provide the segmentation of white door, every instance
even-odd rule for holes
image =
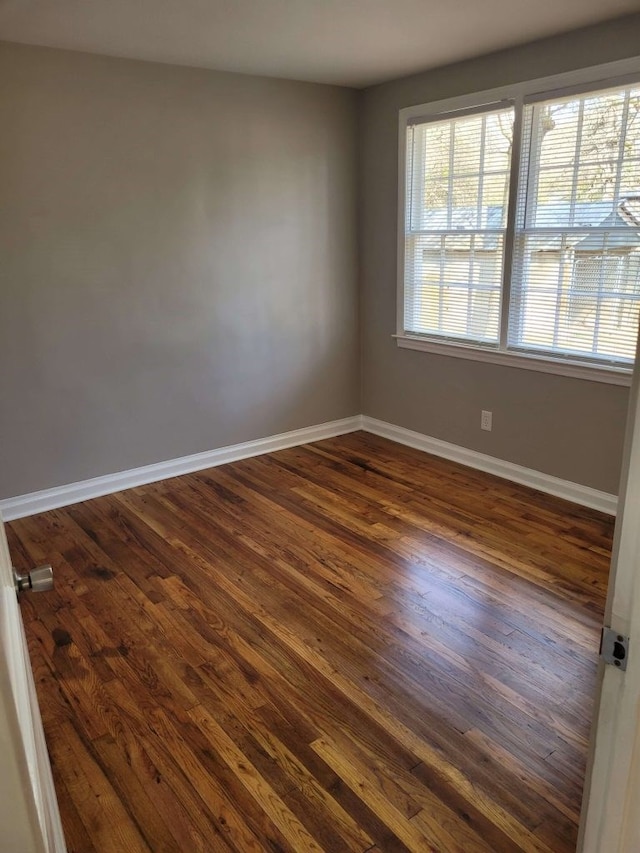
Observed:
[[[24,632],[14,584],[12,570],[3,523],[0,517],[0,828],[0,853],[65,853],[66,849],[55,794]]]
[[[605,618],[605,623],[618,633],[630,637],[627,672],[601,664],[601,677],[592,737],[591,756],[584,796],[579,849],[584,853],[638,853],[640,849],[640,388],[640,368],[635,371],[631,394],[619,505]]]

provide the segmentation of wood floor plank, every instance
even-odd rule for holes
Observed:
[[[53,754],[56,767],[64,767],[66,783],[84,827],[89,835],[99,839],[99,850],[110,853],[126,850],[132,853],[151,853],[151,849],[144,839],[131,813],[131,804],[120,799],[111,782],[95,758],[94,750],[89,750],[72,725],[67,723],[50,733],[48,744]]]
[[[234,586],[233,580],[220,577],[219,582],[225,587],[229,587],[236,603],[241,605],[245,611],[252,612],[263,626],[270,628],[272,634],[294,653],[307,662],[310,668],[321,674],[339,688],[342,694],[356,699],[359,705],[365,708],[368,716],[393,733],[404,747],[412,745],[419,756],[427,749],[432,760],[438,757],[437,749],[423,739],[413,730],[421,727],[422,721],[417,713],[407,725],[405,705],[394,702],[392,711],[379,704],[353,682],[336,673],[322,655],[309,648],[294,631],[284,629],[278,619],[272,618],[262,605],[258,605],[241,590]],[[516,836],[522,834],[528,838],[528,843],[535,844],[528,828],[519,827],[508,815],[495,805],[487,795],[475,788],[475,796],[486,811],[497,813]],[[469,791],[472,787],[462,768],[465,762],[459,762],[459,767],[452,766],[440,756],[439,760],[440,770],[452,778],[456,784],[465,786]],[[441,735],[440,745],[450,739],[451,733]],[[431,741],[436,738],[431,721]]]
[[[209,853],[431,851],[445,853],[568,853],[575,848],[596,675],[598,635],[606,590],[613,524],[607,516],[365,433],[354,433],[146,486],[13,522],[7,527],[14,562],[21,570],[52,560],[57,586],[51,595],[23,597],[23,613],[70,853],[117,850]]]

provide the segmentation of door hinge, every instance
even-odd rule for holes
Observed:
[[[627,667],[629,640],[627,636],[622,635],[610,628],[605,626],[602,630],[600,648],[600,654],[606,664],[610,664],[621,670],[625,671]]]

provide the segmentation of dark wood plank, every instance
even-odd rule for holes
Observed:
[[[606,590],[613,523],[603,515],[364,433],[356,433],[158,483],[8,524],[13,560],[22,570],[47,560],[56,563],[56,590],[50,595],[24,598],[23,613],[70,850],[237,851],[435,851],[439,853],[570,853],[575,847],[595,682],[598,636]]]

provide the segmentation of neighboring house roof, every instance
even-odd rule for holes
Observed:
[[[636,226],[640,227],[640,195],[630,195],[621,199],[618,209],[621,216],[627,224],[633,227]]]
[[[480,223],[478,223],[478,206],[458,207],[453,208],[451,212],[451,223],[448,222],[448,211],[447,207],[433,208],[425,214],[422,227],[426,230],[437,230],[460,229],[461,233],[468,229],[479,228],[498,229],[503,227],[503,205],[494,204],[485,206],[480,209]]]
[[[598,224],[602,227],[625,228],[625,232],[617,231],[610,233],[599,232],[587,235],[573,246],[575,252],[596,253],[605,251],[618,252],[630,252],[640,247],[640,234],[633,227],[628,217],[622,215],[619,207]],[[634,223],[636,227],[640,227],[640,223]]]
[[[640,248],[640,192],[626,193],[615,205],[610,202],[577,202],[572,209],[570,202],[560,201],[541,204],[537,207],[536,223],[540,226],[550,223],[572,223],[573,227],[581,227],[586,231],[594,227],[610,227],[613,232],[606,234],[601,232],[568,238],[568,246],[578,252],[597,253],[606,250],[616,252],[628,253]],[[453,210],[450,225],[446,208],[433,209],[427,213],[423,225],[424,230],[459,230],[462,237],[466,231],[474,228],[499,229],[503,227],[503,205],[486,205],[480,212],[480,224],[478,224],[478,207],[460,207]],[[561,249],[562,240],[559,235],[538,238],[536,250],[540,252],[552,252]],[[498,235],[476,236],[475,252],[494,252],[498,246]],[[440,236],[434,235],[423,237],[423,250],[440,251]],[[468,251],[462,248],[458,251]]]

